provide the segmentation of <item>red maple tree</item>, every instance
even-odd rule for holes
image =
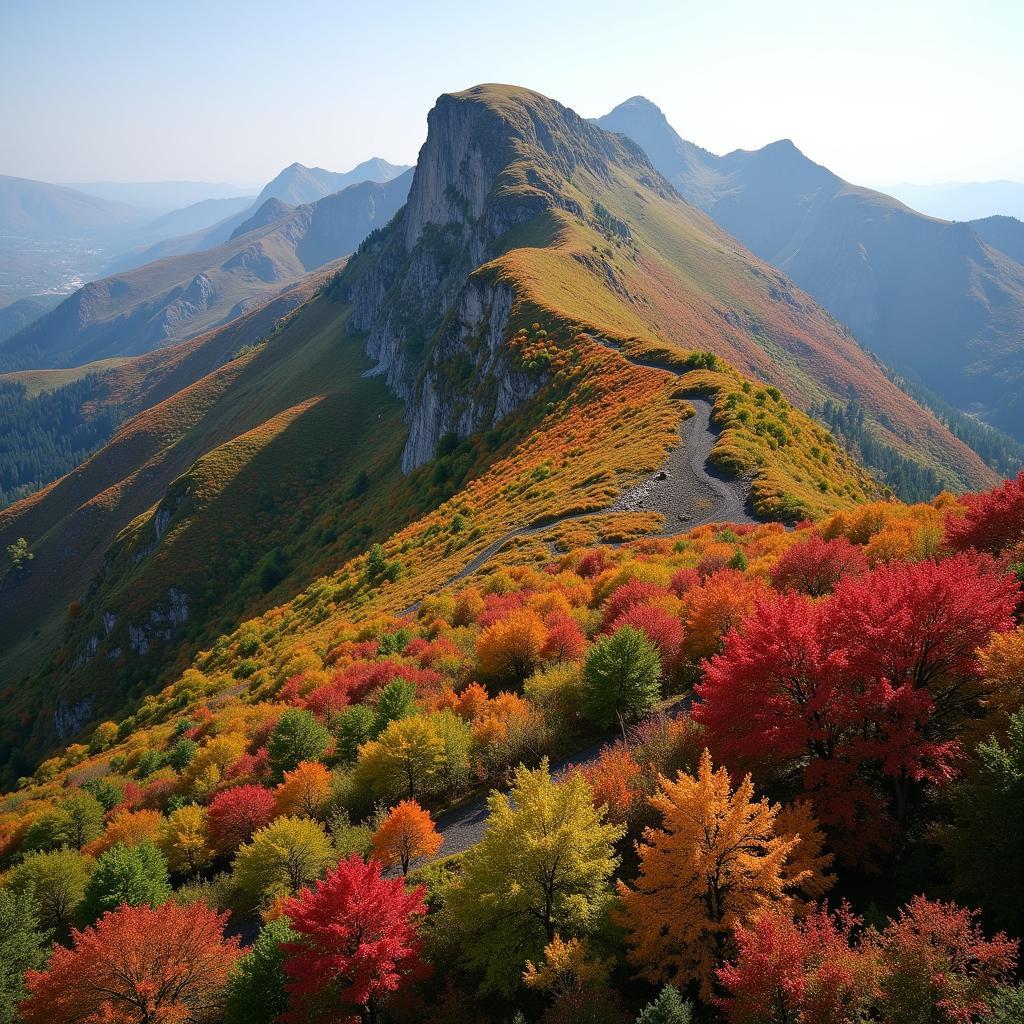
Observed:
[[[274,815],[276,798],[273,791],[261,785],[240,785],[217,793],[208,806],[207,827],[213,846],[219,853],[226,854],[232,853],[251,839],[254,833],[270,822]]]
[[[748,926],[740,924],[735,929],[736,956],[717,971],[717,980],[726,994],[715,1001],[730,1024],[758,1024],[766,1020],[799,1021],[803,1024],[855,1024],[862,1019],[868,1002],[877,992],[877,961],[873,950],[855,947],[852,937],[853,929],[862,923],[844,905],[833,915],[823,908],[796,922],[785,909],[762,913]]]
[[[883,566],[862,577],[842,581],[832,596],[816,601],[795,593],[761,596],[750,615],[726,637],[723,652],[706,663],[704,682],[696,688],[701,700],[692,716],[708,729],[709,741],[719,758],[757,773],[799,776],[820,820],[842,841],[843,852],[852,859],[866,859],[887,845],[888,836],[922,783],[942,784],[955,777],[960,748],[956,735],[965,718],[973,716],[984,691],[975,653],[993,632],[1009,629],[1020,592],[1014,579],[995,572],[992,563],[974,554],[941,561]]]
[[[370,1005],[395,992],[404,983],[426,974],[417,934],[420,920],[426,911],[423,886],[408,890],[401,879],[383,879],[380,862],[352,856],[343,860],[311,889],[307,888],[283,904],[282,911],[300,938],[284,945],[289,1010],[284,1020],[328,1022],[368,1020]],[[351,1006],[355,1012],[347,1018],[339,1017],[338,1004]]]
[[[947,542],[958,551],[971,548],[996,554],[1020,540],[1024,535],[1024,471],[1013,480],[1007,480],[999,487],[981,494],[964,494],[959,501],[965,510],[963,516],[952,511],[947,516],[945,530]]]

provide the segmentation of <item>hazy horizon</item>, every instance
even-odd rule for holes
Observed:
[[[9,1],[0,11],[0,120],[5,128],[6,157],[0,173],[55,182],[201,181],[255,187],[292,162],[342,171],[374,155],[396,163],[413,163],[426,131],[426,113],[438,95],[490,80],[527,85],[594,118],[637,93],[657,102],[680,135],[719,154],[788,137],[811,158],[853,182],[938,183],[1024,179],[1024,141],[1006,125],[1001,98],[1024,94],[1024,65],[1016,58],[1024,25],[1024,10],[1007,0],[890,6],[874,3],[826,10],[801,0],[771,6],[741,2],[713,12],[688,3],[638,2],[628,10],[605,2],[549,4],[525,0],[510,19],[500,10],[480,9],[467,18],[464,5],[442,1],[428,10],[405,2],[392,5],[386,22],[363,5],[310,0],[286,11],[277,3],[180,3],[171,10],[137,8],[119,0],[101,0],[89,5]]]

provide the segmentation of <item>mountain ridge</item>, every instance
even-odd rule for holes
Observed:
[[[655,104],[634,97],[597,121],[612,130],[634,131],[639,142],[656,150],[662,171],[687,198],[772,265],[781,268],[855,333],[859,340],[897,370],[912,370],[924,384],[961,409],[983,408],[989,421],[1018,438],[1024,436],[1024,411],[1015,400],[1019,381],[1024,378],[1024,352],[1019,341],[1024,329],[1024,268],[982,236],[992,232],[919,214],[897,199],[851,184],[804,156],[791,142],[778,142],[754,151],[736,150],[719,157],[682,140]]]

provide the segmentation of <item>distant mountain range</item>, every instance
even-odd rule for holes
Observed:
[[[1002,180],[987,182],[951,183],[923,185],[904,183],[883,187],[881,191],[894,196],[913,208],[930,215],[950,220],[974,220],[1002,214],[1024,220],[1024,183]]]
[[[892,197],[850,184],[803,155],[789,139],[752,151],[738,150],[720,157],[680,137],[653,102],[635,96],[596,122],[606,129],[627,135],[645,149],[654,164],[686,198],[762,258],[784,271],[853,331],[859,340],[896,370],[911,375],[959,409],[973,411],[1019,439],[1024,439],[1024,267],[1017,261],[1023,247],[1020,223],[1008,218],[955,224],[918,213]]]
[[[68,187],[19,178],[0,175],[0,235],[11,235],[31,239],[86,238],[101,239],[114,238],[152,218],[152,214],[125,204],[85,194]]]
[[[385,225],[405,201],[412,175],[410,171],[386,184],[363,182],[312,203],[294,208],[271,198],[248,217],[219,246],[152,261],[143,266],[86,284],[52,311],[0,344],[0,370],[72,366],[110,357],[142,353],[207,331],[269,301],[275,293],[313,271],[352,252],[372,229]]]
[[[271,196],[294,206],[309,203],[360,181],[388,182],[407,170],[374,157],[347,172],[337,173],[294,164],[283,171],[257,195],[234,186],[198,182],[88,183],[79,188],[0,176],[0,308],[18,299],[70,293],[85,282],[109,274],[124,271],[164,257],[208,249],[221,244]]]
[[[362,181],[385,182],[392,180],[410,169],[409,165],[394,165],[379,158],[373,158],[358,165],[348,172],[331,172],[318,167],[310,168],[298,163],[293,163],[267,184],[258,196],[258,203],[270,198],[275,198],[294,206],[312,202]]]

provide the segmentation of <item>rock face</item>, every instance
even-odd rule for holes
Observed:
[[[366,335],[366,349],[390,387],[406,404],[410,434],[402,460],[406,472],[432,458],[439,438],[451,430],[461,435],[490,427],[535,393],[542,381],[519,371],[508,357],[505,344],[516,296],[486,265],[505,250],[503,242],[512,230],[558,209],[582,218],[582,207],[561,186],[580,165],[600,176],[608,176],[607,159],[633,160],[648,181],[658,177],[638,148],[608,136],[559,103],[526,91],[486,85],[458,94],[442,96],[428,116],[428,137],[420,152],[407,203],[382,240],[341,283],[342,297],[353,302],[352,326]],[[472,370],[469,380],[452,380],[451,366],[468,362]]]

